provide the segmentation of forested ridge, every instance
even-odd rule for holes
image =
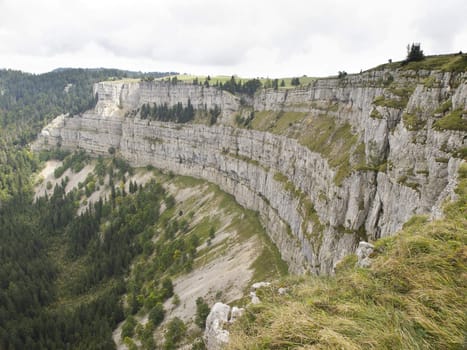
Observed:
[[[142,75],[138,73],[101,69],[96,70],[64,69],[41,75],[35,75],[9,70],[0,70],[0,314],[0,349],[114,349],[111,333],[118,322],[125,318],[120,296],[126,291],[123,279],[133,256],[143,249],[131,238],[159,218],[157,213],[146,218],[139,217],[139,206],[149,205],[153,208],[158,208],[157,203],[165,198],[162,188],[159,184],[152,183],[158,196],[139,198],[138,187],[128,195],[112,185],[112,199],[104,204],[101,200],[81,215],[77,215],[78,197],[84,195],[77,190],[65,194],[66,181],[56,186],[51,196],[40,199],[33,204],[31,174],[39,169],[42,160],[28,150],[27,145],[35,136],[43,125],[59,113],[79,113],[93,105],[96,97],[92,95],[92,84],[104,79]],[[86,263],[73,278],[63,279],[63,267],[80,259]],[[97,234],[103,220],[110,224],[102,241]],[[59,261],[52,251],[58,246],[66,251],[64,261]],[[138,221],[139,225],[132,230],[129,220]],[[135,199],[138,204],[129,208]],[[154,77],[165,73],[153,73]]]
[[[145,73],[125,71],[114,69],[59,69],[48,73],[36,75],[12,70],[0,70],[0,126],[3,131],[9,131],[10,135],[2,133],[2,139],[7,139],[23,145],[32,140],[45,122],[62,113],[78,114],[93,106],[97,99],[92,93],[92,87],[94,83],[109,79],[147,77],[161,77],[172,74],[174,72],[161,73],[157,72],[151,73]]]
[[[93,96],[92,89],[94,83],[104,80],[131,77],[160,77],[174,73],[142,73],[109,69],[59,69],[48,73],[37,75],[10,70],[0,70],[0,202],[15,193],[25,192],[23,187],[29,182],[29,176],[37,167],[37,162],[25,146],[34,139],[42,127],[53,118],[62,113],[77,114],[93,106],[96,102],[97,96]]]

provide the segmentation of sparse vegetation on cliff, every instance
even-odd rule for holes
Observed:
[[[262,87],[266,89],[289,89],[294,88],[300,85],[308,85],[315,81],[318,78],[303,76],[299,78],[295,77],[288,77],[279,79],[267,78],[262,77],[257,79],[261,84]],[[223,75],[213,76],[192,75],[186,74],[181,74],[176,76],[178,82],[187,83],[197,85],[211,86],[218,87],[227,83],[232,79],[232,76]],[[236,82],[244,84],[252,79],[234,76]],[[160,78],[164,80],[169,78]],[[291,84],[293,80],[294,84]],[[297,83],[298,78],[298,85]]]
[[[446,115],[434,123],[434,127],[438,130],[450,130],[467,131],[467,116],[467,111],[461,109],[457,109]]]
[[[414,114],[406,113],[403,114],[402,119],[404,123],[404,126],[410,131],[417,131],[423,128],[426,124],[426,120],[421,119],[421,117],[415,112]]]
[[[266,131],[296,139],[300,143],[314,152],[318,152],[329,161],[330,166],[337,169],[334,181],[338,186],[354,170],[361,166],[364,161],[364,153],[358,143],[358,136],[353,133],[350,124],[346,123],[339,123],[334,116],[322,114],[314,116],[310,113],[301,112],[269,111],[263,111],[254,113],[254,117],[249,124],[253,129]],[[330,105],[327,109],[334,109],[334,105]]]
[[[378,70],[383,68],[390,69],[400,69],[406,71],[411,70],[415,71],[422,70],[439,70],[445,72],[463,72],[467,71],[467,54],[463,53],[457,54],[437,55],[429,56],[425,56],[424,60],[418,61],[414,61],[404,64],[405,61],[387,63],[374,68],[374,70]]]
[[[150,119],[154,120],[170,122],[184,123],[191,121],[195,117],[195,112],[194,108],[189,99],[185,107],[181,102],[180,102],[173,106],[168,106],[168,104],[163,104],[159,105],[155,103],[151,106],[150,104],[142,104],[140,111],[140,115],[141,119]]]

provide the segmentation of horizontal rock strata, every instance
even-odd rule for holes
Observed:
[[[438,213],[444,199],[452,193],[460,160],[452,155],[465,146],[466,132],[439,130],[432,125],[440,118],[436,111],[446,101],[450,102],[452,110],[466,110],[467,97],[466,74],[427,72],[399,72],[375,71],[340,79],[318,80],[306,87],[290,90],[260,90],[253,99],[246,97],[240,104],[240,98],[215,88],[163,82],[105,82],[97,84],[98,103],[94,109],[78,116],[59,116],[42,131],[33,148],[40,149],[60,146],[66,149],[83,149],[94,155],[108,155],[111,147],[134,166],[152,165],[179,174],[197,177],[215,183],[223,190],[233,195],[240,204],[258,212],[271,238],[294,273],[331,273],[337,262],[355,250],[360,240],[377,238],[393,234],[414,214]],[[245,103],[255,111],[295,111],[318,114],[327,108],[327,115],[340,123],[350,123],[353,132],[364,145],[366,163],[380,166],[352,171],[339,185],[334,180],[337,171],[329,165],[329,159],[305,147],[295,139],[270,133],[231,126],[234,114],[241,113]],[[127,117],[127,113],[147,103],[187,104],[189,99],[196,109],[221,107],[222,115],[217,125],[180,124],[143,120],[137,116]],[[414,115],[421,120],[416,130],[404,121],[404,114]],[[426,87],[422,79],[435,80],[435,87]],[[391,77],[391,84],[397,88],[390,89],[383,83]]]

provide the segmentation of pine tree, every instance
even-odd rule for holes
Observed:
[[[424,59],[425,57],[423,51],[422,52],[420,43],[412,43],[412,45],[407,45],[407,57],[405,61],[406,63],[414,61],[420,61]]]

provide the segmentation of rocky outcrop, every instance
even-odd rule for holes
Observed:
[[[231,324],[243,315],[245,309],[234,306],[232,307],[226,304],[217,301],[212,307],[206,321],[206,326],[204,332],[204,338],[207,350],[220,350],[224,348],[227,343],[228,345],[230,334],[228,328],[230,323]],[[266,287],[268,287],[272,284],[268,282],[257,282],[252,285],[250,294],[251,300],[251,304],[259,304],[260,300],[256,294],[256,290]],[[277,292],[281,295],[286,293],[286,288],[281,288],[283,292]]]
[[[212,350],[220,350],[228,343],[229,339],[229,334],[228,330],[224,329],[229,322],[229,318],[231,310],[229,305],[218,302],[212,307],[210,312],[206,320],[206,326],[204,334],[204,337],[206,344],[207,349]]]
[[[98,84],[95,90],[99,98],[96,107],[82,115],[71,117],[61,116],[43,130],[35,145],[35,149],[54,147],[58,144],[67,149],[84,149],[95,155],[105,155],[114,150],[134,166],[152,165],[179,174],[199,177],[219,185],[221,189],[233,195],[240,204],[258,212],[270,236],[293,272],[330,273],[339,260],[356,249],[360,239],[375,239],[395,233],[412,215],[436,212],[445,198],[451,194],[460,160],[452,155],[465,146],[465,132],[438,130],[432,126],[441,115],[435,111],[448,100],[454,109],[466,109],[467,74],[374,71],[341,79],[322,79],[302,88],[291,90],[261,90],[249,103],[255,111],[300,111],[318,115],[324,113],[338,123],[350,123],[353,133],[364,146],[366,166],[355,170],[338,185],[334,180],[336,172],[324,155],[312,151],[293,138],[255,130],[237,128],[230,125],[233,115],[245,108],[245,100],[215,88],[162,82],[107,82]],[[127,113],[148,102],[174,104],[178,102],[187,103],[189,99],[197,109],[219,106],[222,110],[222,119],[215,125],[179,124],[142,120],[137,116],[129,117]],[[435,83],[427,87],[426,78]],[[406,121],[418,121],[414,126]]]
[[[374,251],[374,245],[371,244],[367,242],[361,241],[363,242],[360,242],[356,251],[357,259],[357,266],[360,267],[367,268],[371,266],[371,261],[370,257],[371,255]]]
[[[222,115],[226,116],[230,115],[238,110],[240,106],[240,98],[229,93],[216,88],[202,85],[178,84],[173,84],[158,80],[150,82],[141,81],[133,82],[104,82],[96,84],[94,88],[94,94],[97,94],[99,100],[95,110],[96,114],[100,116],[109,116],[113,115],[117,112],[116,107],[120,112],[132,110],[138,108],[142,105],[148,103],[166,104],[171,107],[179,102],[186,106],[189,100],[195,109],[201,110],[214,108],[215,106],[222,107]]]

